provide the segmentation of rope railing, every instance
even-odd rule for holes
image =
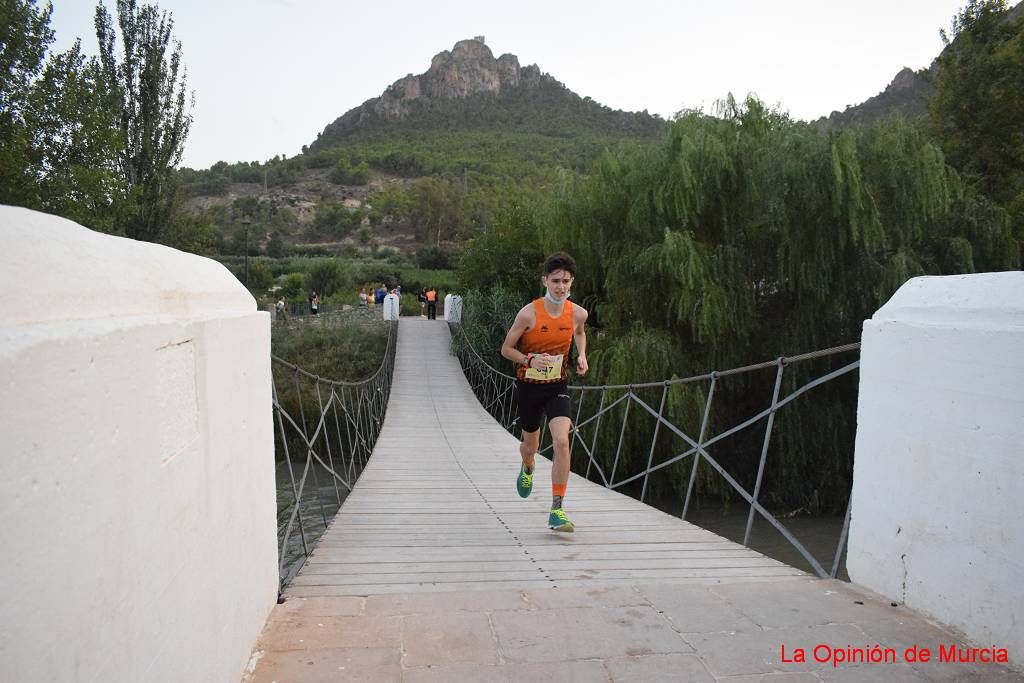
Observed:
[[[389,322],[384,356],[375,373],[362,381],[350,382],[325,379],[272,354],[272,392],[275,435],[275,459],[278,481],[288,482],[278,486],[279,590],[283,591],[302,566],[336,511],[363,471],[379,435],[390,393],[397,345],[397,322]],[[319,481],[324,473],[326,482]]]
[[[777,412],[811,390],[858,370],[860,362],[858,358],[808,380],[785,395],[781,395],[785,369],[798,363],[859,352],[860,343],[844,345],[726,370],[657,382],[595,386],[577,385],[569,387],[577,407],[571,435],[571,449],[574,455],[581,449],[585,455],[586,469],[581,474],[612,490],[620,490],[630,485],[640,485],[639,500],[645,502],[650,475],[692,458],[680,519],[685,520],[690,510],[700,463],[705,461],[749,507],[742,545],[749,547],[754,518],[758,515],[780,533],[820,577],[837,577],[849,530],[850,512],[848,497],[842,528],[828,571],[782,522],[765,507],[760,500],[771,438]],[[452,348],[472,389],[482,405],[505,429],[513,433],[518,419],[515,401],[515,378],[491,366],[471,345],[460,325],[452,323]],[[708,435],[713,400],[722,378],[775,368],[772,393],[767,407],[714,435]],[[753,485],[748,491],[722,464],[723,455],[713,456],[709,449],[763,421],[765,425],[760,441],[758,464]],[[666,417],[666,402],[671,388],[700,382],[707,384],[698,433],[693,436]],[[619,471],[631,409],[654,420],[653,432],[645,456],[645,468],[638,473],[624,474]],[[602,420],[614,419],[619,411],[621,415],[614,457],[600,458],[598,439]],[[679,438],[686,446],[655,464],[655,456],[661,432]],[[662,388],[656,401],[644,400],[639,394],[640,390]],[[546,419],[542,426],[540,454],[551,454],[554,444],[543,446],[547,426]],[[598,408],[584,415],[583,408],[596,393]],[[587,439],[584,433],[589,426],[593,434]],[[601,464],[610,460],[610,468]]]

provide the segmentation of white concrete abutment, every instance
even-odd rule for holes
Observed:
[[[1024,493],[1024,272],[912,278],[864,325],[848,565],[851,580],[958,629],[981,646],[1006,648],[1018,667],[1024,663]]]
[[[2,604],[0,611],[0,681],[236,681],[241,677],[253,644],[277,598],[277,563],[268,316],[229,272],[218,263],[161,246],[98,234],[62,218],[0,205],[0,275],[4,304],[0,310],[0,529]]]

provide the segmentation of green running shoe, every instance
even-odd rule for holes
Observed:
[[[549,516],[549,526],[552,530],[570,533],[574,532],[574,526],[562,509],[560,508],[551,510]]]
[[[521,466],[520,472],[517,478],[517,491],[520,497],[527,498],[532,491],[533,473],[527,473],[523,467]]]

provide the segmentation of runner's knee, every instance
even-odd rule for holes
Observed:
[[[554,448],[558,449],[567,450],[570,444],[568,434],[558,434],[553,437]]]

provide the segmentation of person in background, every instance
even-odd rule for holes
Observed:
[[[437,292],[432,286],[426,293],[427,311],[427,316],[428,320],[436,320],[436,308]]]
[[[359,294],[359,304],[360,308],[368,308],[368,298],[365,287],[360,289]]]
[[[421,317],[426,317],[426,297],[425,288],[421,288],[417,295],[417,297],[421,307]]]
[[[309,299],[310,307],[310,311],[312,315],[317,315],[320,303],[320,299],[318,294],[314,289],[310,295]]]

